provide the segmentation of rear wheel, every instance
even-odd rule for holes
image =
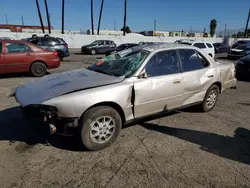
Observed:
[[[59,52],[58,53],[58,57],[60,61],[63,61],[63,54]]]
[[[201,105],[201,107],[202,111],[207,112],[212,110],[215,106],[218,98],[219,92],[219,87],[216,85],[212,85],[207,91],[207,92]]]
[[[118,112],[114,109],[110,107],[106,106],[99,106],[101,107],[96,107],[92,108],[85,113],[81,119],[80,127],[81,129],[81,139],[86,148],[90,150],[99,150],[107,147],[111,145],[118,137],[119,136],[122,125],[121,117],[120,116]]]
[[[31,65],[30,69],[30,73],[34,76],[37,77],[41,77],[45,75],[47,73],[47,69],[46,65],[42,62],[35,62]]]

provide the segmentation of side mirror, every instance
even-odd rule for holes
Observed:
[[[146,71],[144,70],[142,74],[140,74],[138,78],[141,79],[146,79],[148,76]]]

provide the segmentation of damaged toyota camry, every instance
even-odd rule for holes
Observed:
[[[17,87],[13,91],[10,95],[14,96],[26,115],[41,120],[51,131],[51,133],[58,133],[69,134],[71,129],[80,137],[83,145],[90,150],[98,150],[110,146],[118,137],[121,129],[123,125],[133,120],[158,113],[171,111],[193,105],[198,105],[202,111],[206,112],[213,109],[218,99],[218,95],[227,89],[236,88],[235,67],[231,62],[218,62],[201,50],[195,47],[178,44],[154,44],[152,45],[143,47],[133,51],[124,51],[107,56],[85,69],[79,69],[66,72],[48,75],[42,78]]]

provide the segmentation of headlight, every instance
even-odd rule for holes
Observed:
[[[240,60],[236,63],[239,65],[243,65],[244,63],[244,62]]]

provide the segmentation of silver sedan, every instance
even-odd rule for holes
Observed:
[[[51,133],[56,133],[63,129],[63,134],[68,134],[73,129],[80,137],[83,144],[90,150],[98,150],[107,147],[113,143],[117,138],[123,125],[133,120],[154,114],[163,112],[167,112],[193,105],[199,105],[201,110],[205,112],[212,110],[217,102],[218,95],[227,89],[236,88],[235,67],[232,63],[226,62],[218,62],[203,51],[195,47],[177,44],[154,44],[120,52],[107,56],[85,69],[80,69],[46,76],[38,80],[17,87],[12,93],[26,114],[34,118],[41,119],[50,129]]]

